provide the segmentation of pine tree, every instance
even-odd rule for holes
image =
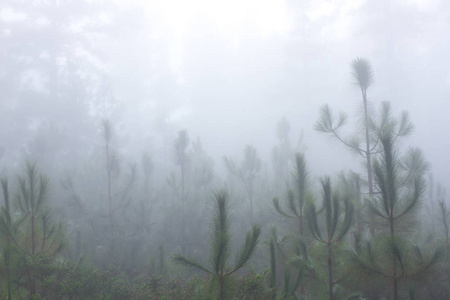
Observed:
[[[273,204],[276,211],[280,214],[289,218],[293,218],[297,219],[298,225],[298,232],[302,237],[304,234],[304,208],[308,194],[308,172],[306,162],[304,155],[300,153],[296,153],[295,156],[294,166],[294,170],[292,173],[294,188],[294,190],[288,190],[287,195],[287,211],[281,208],[279,199],[276,196],[273,200]]]
[[[5,241],[5,245],[2,250],[4,263],[5,266],[7,293],[8,294],[7,299],[10,300],[12,299],[12,274],[11,257],[13,253],[12,240],[12,234],[15,230],[13,227],[9,197],[8,182],[6,179],[2,179],[1,183],[3,192],[4,203],[5,203],[1,210],[0,221],[0,229]]]
[[[279,199],[276,196],[273,200],[273,205],[277,213],[288,218],[295,219],[298,237],[303,243],[306,236],[305,227],[305,208],[308,201],[312,201],[312,198],[309,192],[309,173],[304,155],[300,153],[295,153],[294,165],[292,173],[291,172],[293,189],[287,189],[287,201],[286,208],[281,207]],[[300,280],[303,274],[291,270],[289,263],[284,268],[284,274],[282,286],[282,294],[285,296],[294,294],[300,285],[300,290],[299,288],[300,294],[305,294],[306,292],[304,284],[300,284]],[[297,251],[287,251],[282,249],[280,244],[276,243],[276,248],[277,252],[281,252],[285,262],[290,254],[297,255]],[[272,240],[276,242],[276,235],[272,235]],[[294,279],[290,278],[294,276]]]
[[[39,274],[34,274],[32,266],[32,263],[41,256],[52,258],[62,250],[65,245],[64,231],[63,222],[53,221],[51,211],[48,205],[49,180],[46,176],[39,174],[36,165],[26,160],[24,170],[24,174],[18,177],[18,184],[14,199],[18,209],[15,213],[11,210],[8,183],[6,179],[2,180],[2,185],[5,205],[2,209],[2,214],[0,220],[1,231],[6,238],[6,248],[4,254],[5,263],[7,266],[8,297],[10,298],[12,285],[11,280],[11,272],[12,268],[10,262],[11,253],[17,253],[22,257],[25,264],[25,273],[21,274],[23,278],[19,278],[15,281],[26,281],[26,286],[29,291],[30,299],[37,293],[36,281]]]
[[[233,160],[229,159],[225,157],[224,161],[229,172],[240,179],[244,185],[249,200],[250,208],[250,216],[251,224],[255,223],[254,222],[253,208],[254,192],[254,182],[258,173],[261,169],[262,163],[258,156],[257,151],[253,146],[247,145],[244,150],[244,159],[241,163],[241,167],[237,167]]]
[[[402,280],[415,278],[429,270],[439,259],[442,254],[442,248],[424,250],[413,241],[414,231],[414,223],[425,189],[424,174],[428,167],[419,148],[409,148],[404,155],[400,155],[400,150],[398,144],[398,137],[404,135],[404,131],[411,131],[413,127],[405,111],[399,120],[392,117],[389,103],[383,103],[378,123],[374,125],[382,152],[380,156],[373,162],[374,185],[376,193],[369,203],[370,212],[374,215],[379,223],[379,230],[374,238],[369,241],[363,241],[359,236],[356,240],[354,257],[358,264],[365,270],[383,277],[392,289],[392,298],[396,300],[401,298],[400,285]]]
[[[353,221],[354,207],[347,197],[343,199],[337,194],[332,192],[330,180],[327,176],[321,182],[323,193],[322,209],[317,210],[314,203],[310,203],[307,207],[307,220],[310,231],[316,241],[326,246],[327,275],[327,279],[323,280],[316,269],[307,256],[301,257],[294,259],[302,268],[306,269],[313,279],[326,282],[328,286],[328,296],[330,300],[334,299],[333,286],[342,280],[347,276],[344,276],[338,279],[337,274],[342,273],[342,270],[336,270],[337,265],[334,250],[337,244],[341,242],[350,230]]]
[[[174,144],[175,158],[175,162],[180,168],[181,187],[180,191],[181,201],[181,229],[180,231],[181,237],[180,241],[182,254],[184,255],[186,251],[186,242],[185,238],[186,234],[186,209],[187,205],[186,180],[187,170],[189,161],[189,157],[187,152],[190,142],[187,130],[183,130],[178,133],[178,136]]]
[[[341,143],[351,151],[366,159],[367,181],[369,198],[374,195],[373,186],[372,163],[372,156],[378,153],[379,149],[377,140],[371,128],[372,121],[372,117],[369,111],[369,105],[367,91],[374,81],[374,75],[370,64],[368,60],[363,58],[356,58],[352,63],[352,75],[354,79],[354,84],[360,88],[361,92],[364,111],[362,117],[364,133],[359,132],[350,137],[346,137],[339,131],[347,123],[347,115],[343,113],[340,114],[337,120],[335,120],[332,112],[328,105],[323,105],[320,110],[320,116],[314,127],[318,131],[323,132],[328,134]],[[373,227],[371,227],[371,234],[375,233]]]
[[[364,109],[364,114],[365,146],[365,151],[362,152],[366,159],[367,175],[368,180],[369,196],[373,196],[373,185],[372,174],[371,172],[372,168],[371,157],[373,149],[371,147],[371,143],[369,131],[370,117],[368,111],[368,103],[367,90],[372,84],[374,80],[373,75],[372,69],[369,63],[366,59],[360,58],[356,58],[352,63],[353,75],[355,80],[355,84],[359,87],[361,91]]]
[[[215,209],[212,224],[212,228],[210,240],[210,253],[209,258],[210,264],[210,268],[205,267],[201,263],[194,259],[187,258],[182,255],[175,255],[173,258],[174,262],[200,270],[212,276],[217,280],[219,287],[219,291],[218,296],[220,300],[225,299],[225,282],[228,277],[243,267],[249,260],[252,256],[257,246],[261,229],[259,225],[254,225],[251,231],[247,232],[245,241],[239,253],[236,257],[236,261],[233,267],[228,266],[227,262],[229,258],[231,250],[230,218],[229,195],[226,190],[220,190],[214,193],[215,199]]]

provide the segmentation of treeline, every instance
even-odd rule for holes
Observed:
[[[366,169],[364,173],[342,172],[339,176],[314,178],[308,166],[307,154],[301,146],[293,147],[289,138],[290,124],[283,118],[277,126],[278,143],[272,151],[272,170],[258,156],[257,148],[245,146],[242,162],[224,156],[228,177],[222,181],[214,172],[214,162],[205,152],[199,140],[192,142],[187,131],[179,131],[170,151],[174,163],[172,172],[161,181],[151,155],[144,153],[139,164],[125,164],[119,149],[118,135],[110,121],[103,121],[98,146],[86,163],[52,181],[40,172],[36,163],[26,160],[19,177],[2,179],[3,202],[0,219],[1,244],[0,285],[2,298],[13,299],[443,299],[450,298],[449,237],[449,217],[443,189],[426,184],[430,168],[419,148],[405,148],[405,138],[414,131],[406,111],[396,117],[388,103],[381,103],[378,113],[369,113],[367,92],[373,81],[373,73],[367,60],[357,59],[351,64],[355,82],[361,91],[363,107],[360,130],[349,137],[341,132],[348,118],[342,113],[336,119],[328,106],[322,107],[315,129],[330,136],[362,158]]]

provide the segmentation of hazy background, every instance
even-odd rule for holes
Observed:
[[[271,151],[276,141],[276,124],[284,116],[291,124],[291,140],[295,145],[301,137],[313,175],[335,174],[340,170],[361,168],[359,161],[342,147],[313,130],[320,106],[328,102],[335,112],[344,111],[354,118],[361,107],[360,92],[352,83],[350,62],[357,57],[365,57],[372,63],[376,83],[368,90],[372,109],[377,109],[382,101],[390,101],[397,115],[402,110],[408,110],[417,130],[405,144],[421,147],[431,164],[435,180],[449,187],[447,170],[450,165],[449,113],[450,77],[450,13],[450,2],[441,0],[363,1],[277,1],[273,0],[187,1],[3,1],[0,5],[0,142],[3,154],[0,167],[6,175],[25,154],[46,162],[44,171],[57,173],[83,161],[83,156],[100,144],[101,121],[108,117],[118,130],[120,153],[130,161],[137,161],[144,150],[151,155],[159,172],[166,172],[173,167],[173,141],[179,129],[187,129],[192,140],[200,139],[206,152],[214,158],[216,172],[224,172],[223,156],[240,158],[246,144],[254,145],[262,159],[269,164]]]

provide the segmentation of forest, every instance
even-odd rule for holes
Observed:
[[[431,29],[444,32],[450,28],[450,6],[441,0],[427,7],[412,1],[396,4],[349,1],[341,6],[335,1],[285,1],[284,11],[277,1],[218,4],[147,1],[8,1],[0,5],[0,299],[250,299],[347,300],[450,299],[450,211],[447,207],[445,178],[448,122],[445,113],[450,74],[432,77],[447,61],[440,55],[450,48],[427,35]],[[413,30],[399,26],[396,16],[418,20]],[[343,19],[354,25],[340,32],[336,31]],[[377,31],[371,22],[388,24]],[[364,34],[371,35],[372,43],[365,44]],[[357,17],[373,13],[373,20]],[[418,58],[412,67],[410,58]],[[429,19],[439,9],[438,17]]]

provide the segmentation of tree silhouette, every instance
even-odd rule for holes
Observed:
[[[250,208],[250,219],[252,224],[254,223],[253,216],[254,181],[261,168],[262,164],[257,154],[257,150],[253,146],[247,145],[244,150],[244,158],[242,162],[240,167],[237,167],[234,161],[225,157],[224,160],[226,166],[230,173],[237,177],[241,180],[244,185],[249,200]]]
[[[277,212],[282,215],[291,218],[296,218],[298,221],[299,234],[302,236],[304,235],[304,208],[306,201],[308,190],[308,172],[304,155],[300,153],[295,153],[295,161],[294,170],[292,174],[294,186],[294,190],[288,190],[287,195],[288,205],[287,203],[288,210],[287,212],[281,208],[279,199],[276,196],[273,200],[273,204]]]

